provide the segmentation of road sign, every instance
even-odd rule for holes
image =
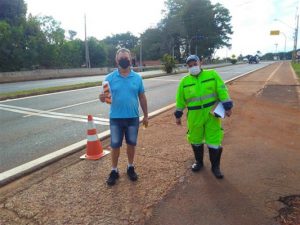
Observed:
[[[270,33],[270,35],[279,35],[280,33],[280,31],[278,30],[271,30]]]

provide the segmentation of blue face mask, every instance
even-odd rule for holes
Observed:
[[[128,68],[130,65],[130,61],[126,58],[121,58],[118,62],[119,66],[124,69]]]
[[[194,66],[190,68],[189,67],[189,72],[190,74],[195,76],[199,74],[201,70],[199,66]]]

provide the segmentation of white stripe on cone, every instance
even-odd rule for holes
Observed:
[[[87,141],[97,141],[98,140],[98,136],[96,135],[88,135],[87,137]]]
[[[88,121],[88,129],[87,127],[88,130],[95,129],[96,129],[96,127],[93,121]]]

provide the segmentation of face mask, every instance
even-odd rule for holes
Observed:
[[[201,70],[199,66],[194,66],[190,68],[189,69],[189,73],[193,75],[198,75],[199,74]]]
[[[128,68],[130,65],[130,61],[128,59],[122,58],[118,61],[120,67],[124,69]]]

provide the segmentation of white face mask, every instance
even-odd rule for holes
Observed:
[[[193,75],[198,75],[199,74],[201,70],[199,66],[194,66],[190,68],[189,69],[189,73]]]

